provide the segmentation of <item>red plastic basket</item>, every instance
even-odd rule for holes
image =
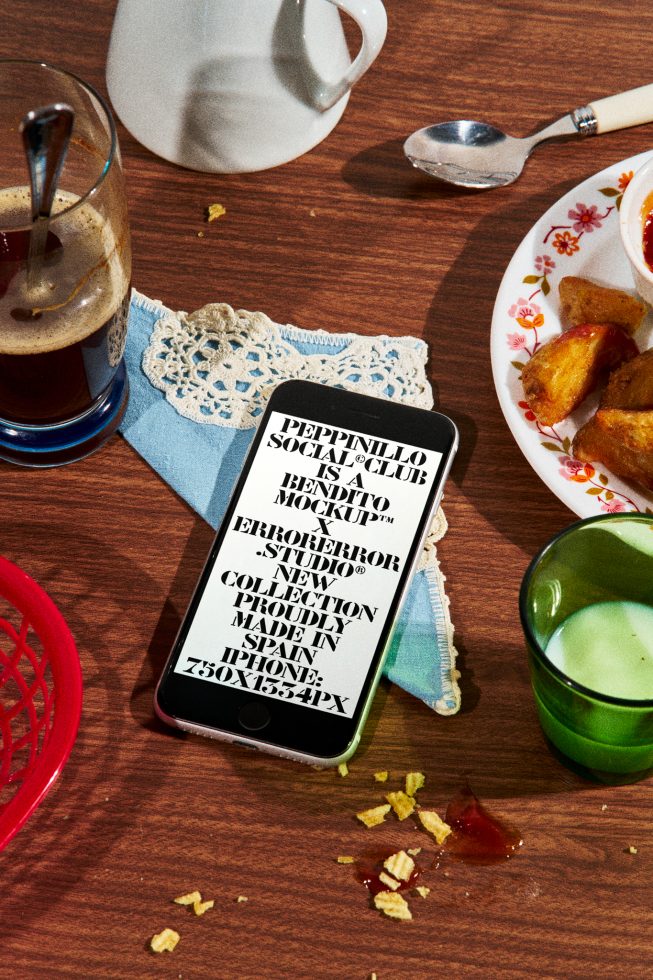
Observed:
[[[46,794],[61,771],[70,753],[78,731],[82,701],[82,680],[79,659],[74,641],[65,620],[51,599],[33,579],[5,558],[0,557],[0,850],[11,840]]]

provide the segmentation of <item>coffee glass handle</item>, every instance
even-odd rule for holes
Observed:
[[[377,57],[384,43],[387,32],[387,16],[385,8],[381,0],[327,0],[350,16],[357,22],[362,34],[362,43],[360,51],[341,80],[333,84],[324,86],[317,94],[317,104],[322,111],[326,111],[338,102],[366,72]]]

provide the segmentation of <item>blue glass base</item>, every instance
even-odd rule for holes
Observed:
[[[99,448],[114,434],[121,422],[127,406],[129,386],[125,363],[121,361],[111,386],[101,401],[88,412],[68,422],[50,426],[34,426],[14,425],[0,418],[0,458],[16,464],[28,467],[51,467],[66,464],[83,458]]]

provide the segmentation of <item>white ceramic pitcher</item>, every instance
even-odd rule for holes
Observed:
[[[319,143],[334,128],[345,109],[351,88],[375,60],[384,42],[388,22],[382,0],[118,0],[107,60],[107,86],[115,111],[134,137],[157,155],[185,167],[206,172],[247,172],[265,169],[294,159]],[[350,59],[338,9],[350,14],[361,28],[362,46],[354,61]]]

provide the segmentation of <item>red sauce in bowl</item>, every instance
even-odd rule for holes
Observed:
[[[646,196],[641,210],[643,226],[642,239],[644,261],[653,272],[653,191]]]

